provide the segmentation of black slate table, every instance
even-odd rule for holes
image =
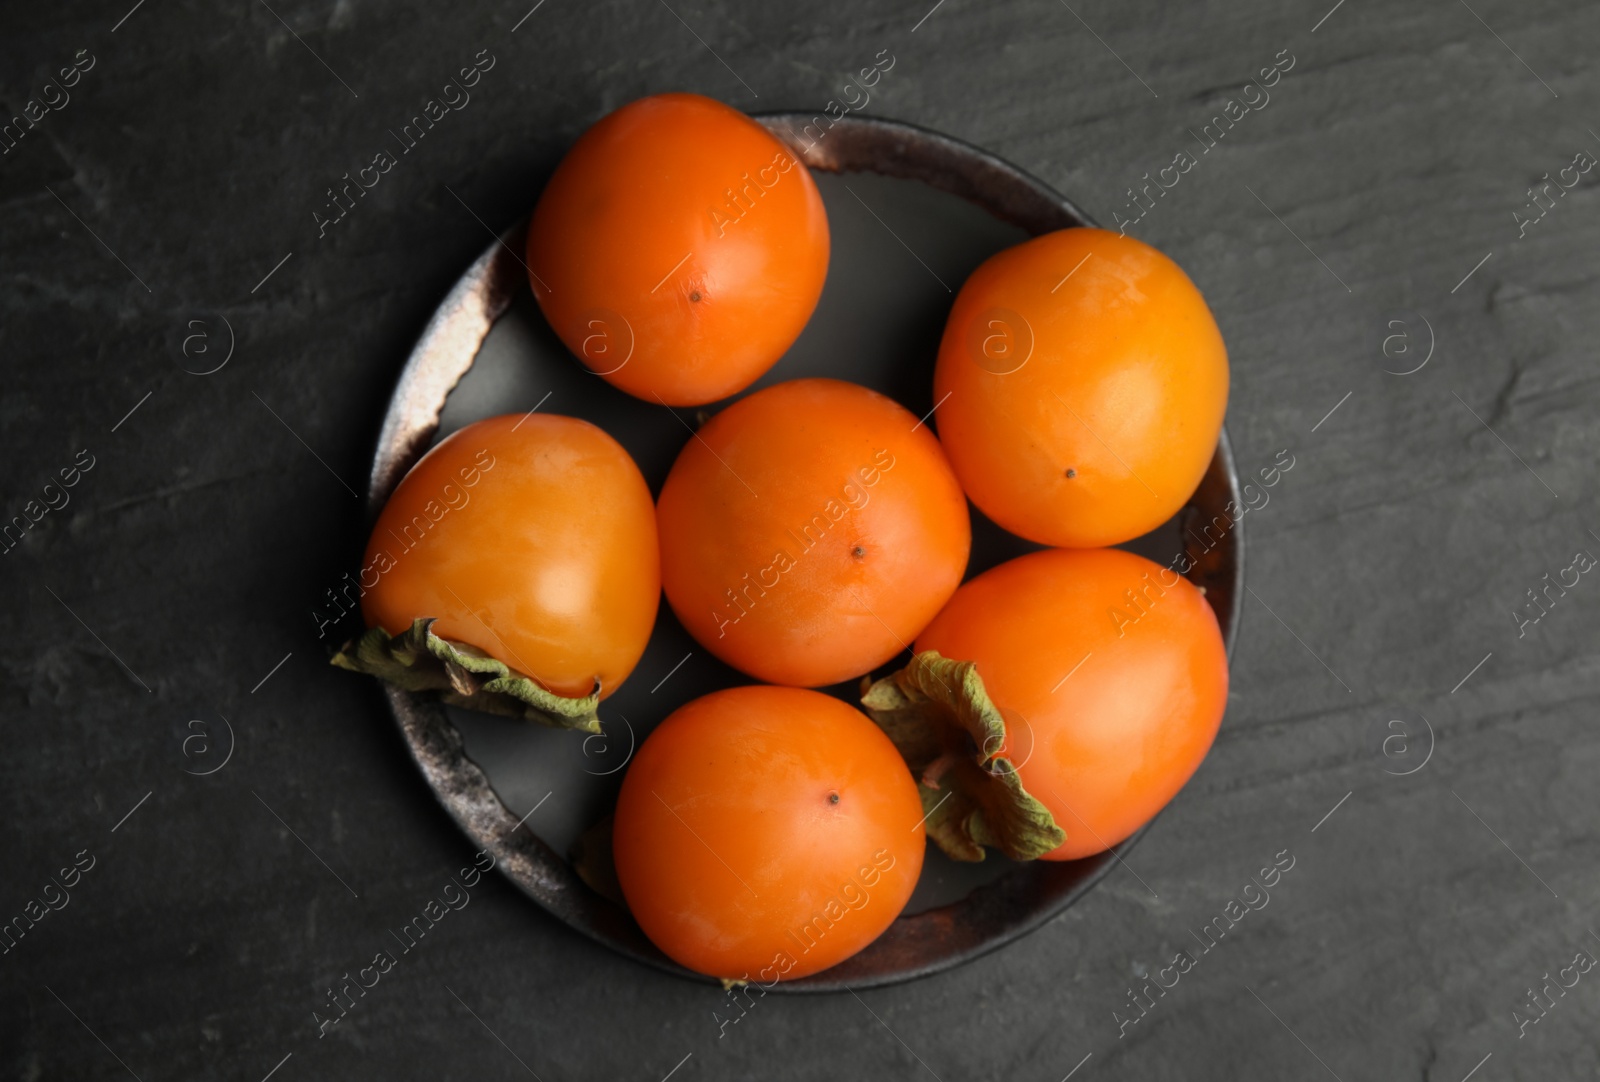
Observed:
[[[0,956],[0,1076],[20,1079],[621,1078],[1254,1079],[1577,1079],[1597,1076],[1600,937],[1600,769],[1596,480],[1600,106],[1600,15],[1576,0],[1175,4],[1099,0],[899,4],[667,2],[447,4],[8,4],[0,17],[0,106],[31,119],[0,135],[0,426],[5,445],[0,516],[39,518],[0,558],[10,637],[0,668],[5,725],[0,918],[45,914]],[[732,1024],[725,997],[623,961],[552,921],[496,875],[331,1027],[326,994],[473,857],[420,778],[372,689],[327,667],[314,612],[363,543],[362,481],[395,369],[457,271],[527,207],[565,146],[601,113],[655,90],[694,89],[751,111],[860,100],[845,78],[885,50],[897,60],[862,111],[916,122],[987,147],[1175,257],[1207,292],[1233,355],[1230,431],[1243,469],[1295,462],[1247,519],[1249,592],[1224,733],[1201,771],[1126,863],[1084,901],[1026,940],[942,977],[854,996],[764,997]],[[416,146],[397,151],[398,128],[474,61],[489,69]],[[387,149],[397,163],[336,219],[337,190]],[[1275,860],[1287,865],[1264,903],[1246,883]]]

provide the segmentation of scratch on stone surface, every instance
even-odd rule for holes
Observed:
[[[1424,1031],[1423,1038],[1426,1043],[1426,1056],[1421,1066],[1420,1074],[1424,1082],[1432,1082],[1432,1072],[1438,1061],[1438,1049],[1435,1041],[1431,1033]]]
[[[1526,288],[1517,290],[1508,297],[1508,302],[1540,302],[1556,297],[1572,294],[1587,295],[1591,293],[1598,278],[1592,274],[1579,277],[1574,280],[1555,283],[1541,283],[1535,288]]]
[[[31,662],[8,662],[5,667],[8,689],[18,690],[24,695],[29,706],[37,706],[44,703],[61,704],[69,701],[70,693],[78,688],[74,678],[74,653],[68,646],[52,645]]]
[[[41,188],[36,194],[30,190],[0,201],[0,210],[40,200],[50,200],[49,192]]]
[[[1332,719],[1344,719],[1350,717],[1350,708],[1343,706],[1286,715],[1274,713],[1254,724],[1247,724],[1246,719],[1229,717],[1215,739],[1218,744],[1259,735],[1271,731],[1295,725],[1320,722]]]
[[[1491,428],[1508,416],[1512,398],[1524,372],[1524,367],[1514,355],[1509,359],[1510,367],[1509,375],[1494,396],[1492,407],[1486,422]]]
[[[1011,1069],[1003,1072],[1003,1077],[1014,1077],[1023,1068],[1034,1064],[1038,1058],[1038,1052],[1041,1046],[1047,1038],[1058,1036],[1058,1033],[1049,1027],[1043,1027],[1036,1038],[1010,1058]]]
[[[1371,511],[1396,510],[1421,500],[1426,496],[1449,495],[1453,489],[1459,489],[1458,481],[1441,477],[1436,484],[1416,492],[1402,494],[1401,498],[1390,500],[1380,500],[1364,505],[1343,507],[1330,514],[1309,519],[1293,521],[1280,526],[1260,526],[1250,535],[1252,544],[1265,544],[1289,535],[1322,528],[1332,524],[1341,524],[1353,516]],[[1529,513],[1524,517],[1523,526],[1546,522],[1553,516],[1554,511]],[[1496,483],[1496,475],[1484,474],[1487,483]],[[1438,512],[1438,506],[1429,506],[1431,511]],[[1484,471],[1468,469],[1468,473]]]
[[[135,495],[105,506],[99,510],[105,513],[110,513],[148,502],[233,482],[273,472],[267,468],[223,477],[191,481],[163,487],[149,492]]]
[[[101,211],[105,209],[103,203],[84,182],[85,170],[79,162],[77,157],[59,137],[57,132],[44,128],[43,135],[60,160],[70,172],[70,180],[73,186],[87,197],[95,208]]]
[[[1348,776],[1353,767],[1359,766],[1359,761],[1346,751],[1321,755],[1315,759],[1297,760],[1292,765],[1292,773],[1285,774],[1282,761],[1251,772],[1241,771],[1227,778],[1219,778],[1209,784],[1190,783],[1196,796],[1213,796],[1232,795],[1257,790],[1270,790],[1283,787],[1300,788],[1308,781],[1328,775]]]
[[[1570,410],[1582,410],[1587,415],[1593,405],[1575,398],[1575,392],[1585,390],[1600,381],[1600,375],[1552,386],[1522,395],[1519,405],[1525,410],[1534,403],[1551,399],[1555,399],[1555,406],[1548,413],[1558,413]]]
[[[1420,490],[1400,493],[1396,497],[1376,499],[1363,504],[1342,505],[1329,514],[1309,519],[1292,521],[1276,528],[1261,526],[1251,535],[1266,540],[1294,532],[1338,522],[1376,510],[1393,507],[1398,508],[1414,502],[1423,495],[1452,488],[1454,484],[1450,478],[1439,478],[1437,484]]]
[[[0,312],[19,312],[28,315],[37,314],[39,302],[54,302],[84,311],[99,311],[110,310],[118,314],[112,318],[119,318],[126,306],[125,298],[117,286],[108,288],[95,285],[72,288],[63,287],[54,282],[24,273],[15,273],[6,279],[17,288],[0,291]],[[25,286],[34,288],[32,294],[24,295],[20,289]],[[54,201],[45,193],[46,200]],[[0,204],[1,209],[10,204]]]
[[[1251,78],[1247,77],[1204,87],[1191,92],[1186,98],[1187,102],[1201,103],[1215,97],[1228,97],[1238,94],[1242,86],[1250,82]]]
[[[1520,705],[1486,713],[1479,717],[1469,717],[1450,726],[1452,733],[1459,736],[1479,735],[1537,720],[1557,712],[1564,707],[1584,705],[1600,701],[1600,690],[1574,692],[1573,694],[1527,706]],[[1550,670],[1541,668],[1537,674],[1542,678],[1548,675]],[[1525,680],[1512,685],[1513,690],[1521,688]]]
[[[830,69],[825,69],[809,62],[800,57],[789,57],[785,59],[790,69],[801,72],[822,79],[827,79],[833,77],[835,73]]]

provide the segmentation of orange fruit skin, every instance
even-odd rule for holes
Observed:
[[[671,405],[694,405],[718,400],[744,389],[772,366],[800,334],[820,297],[831,251],[826,213],[813,178],[792,152],[755,121],[726,105],[694,94],[670,93],[640,99],[604,117],[580,137],[559,165],[533,211],[527,238],[527,262],[534,293],[551,326],[582,363],[630,395]]]
[[[1224,645],[1215,615],[1198,589],[1169,569],[1122,550],[1057,550],[1029,554],[995,567],[965,584],[916,642],[917,651],[936,650],[946,657],[974,661],[989,693],[1008,723],[1007,749],[1025,789],[1047,806],[1068,839],[1042,859],[1067,860],[1095,854],[1124,840],[1155,816],[1193,775],[1212,744],[1226,705],[1229,675]]]
[[[1200,292],[1173,260],[1138,240],[1104,230],[1075,228],[1043,235],[990,257],[966,281],[948,318],[934,375],[938,430],[953,465],[973,503],[1003,528],[1036,542],[1062,547],[1098,547],[1122,543],[1158,527],[1180,509],[1198,485],[1217,446],[1227,402],[1230,371],[1222,336]]]
[[[809,378],[768,387],[724,409],[685,444],[661,491],[658,503],[664,588],[676,616],[703,646],[730,665],[765,682],[815,688],[859,676],[893,658],[933,617],[961,582],[970,549],[970,518],[964,497],[936,438],[907,410],[875,391],[842,381]]]
[[[676,710],[644,742],[626,774],[614,815],[614,858],[624,897],[647,936],[670,957],[700,974],[768,983],[818,972],[858,952],[881,934],[903,909],[920,874],[924,853],[923,812],[914,781],[889,739],[861,712],[825,694],[793,688],[746,686],[711,693]]]
[[[646,483],[629,454],[605,432],[586,421],[549,414],[517,414],[482,420],[457,431],[427,453],[402,480],[380,514],[370,540],[362,575],[362,609],[368,624],[399,635],[417,618],[435,617],[434,634],[482,650],[558,694],[575,698],[589,694],[599,680],[602,698],[614,692],[638,662],[653,627],[660,597],[658,544],[652,502]]]

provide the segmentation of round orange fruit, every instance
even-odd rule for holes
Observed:
[[[613,438],[587,421],[549,414],[517,414],[481,420],[452,434],[425,455],[400,482],[378,518],[364,560],[362,610],[368,625],[398,636],[420,618],[436,618],[431,631],[441,638],[470,645],[564,697],[588,696],[599,686],[601,698],[615,691],[639,660],[654,624],[660,596],[656,525],[649,490],[633,459]]]
[[[917,651],[933,650],[947,658],[973,662],[991,700],[1007,721],[1006,746],[998,752],[1012,763],[1025,790],[1044,805],[1068,837],[1043,859],[1077,859],[1115,846],[1153,818],[1192,776],[1213,743],[1226,705],[1229,675],[1223,639],[1214,613],[1199,589],[1170,569],[1123,550],[1056,550],[1032,553],[1001,564],[967,582],[916,641]]]
[[[1199,290],[1171,258],[1135,239],[1099,229],[1074,228],[1043,235],[990,257],[965,282],[946,323],[935,374],[938,431],[952,463],[973,503],[1003,528],[1028,539],[1053,546],[1096,547],[1118,544],[1151,531],[1178,511],[1194,491],[1215,452],[1230,386],[1227,355],[1219,329]]]
[[[936,439],[916,417],[892,400],[863,386],[829,379],[805,379],[774,385],[737,402],[710,420],[685,444],[662,489],[658,503],[664,589],[675,614],[700,643],[728,664],[765,682],[814,688],[860,676],[904,650],[960,584],[970,550],[970,519],[964,497]]]
[[[826,213],[813,177],[795,155],[760,124],[728,106],[696,94],[670,93],[640,99],[600,119],[568,151],[541,195],[528,228],[526,255],[533,291],[551,326],[584,365],[630,395],[671,405],[693,405],[719,400],[744,389],[772,366],[800,334],[818,301],[827,272],[830,244]]]
[[[671,714],[644,742],[625,776],[614,817],[613,846],[617,874],[630,910],[653,943],[682,965],[710,976],[768,984],[817,972],[852,955],[876,939],[903,909],[918,879],[924,856],[923,812],[916,785],[889,739],[859,711],[829,696],[803,689],[749,686],[722,690],[693,701]]]

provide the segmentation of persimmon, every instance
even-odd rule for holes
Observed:
[[[681,965],[710,976],[769,984],[808,975],[840,962],[872,942],[902,912],[920,873],[924,854],[923,811],[914,785],[892,743],[861,712],[830,696],[803,689],[749,686],[722,690],[692,701],[667,717],[643,743],[626,773],[615,812],[613,850],[618,879],[629,908],[650,940]]]
[[[588,421],[548,414],[517,414],[481,420],[452,434],[427,453],[402,479],[375,522],[361,576],[361,610],[372,629],[362,651],[347,648],[340,663],[404,682],[413,677],[393,663],[417,662],[423,636],[397,647],[419,620],[431,620],[431,637],[468,648],[466,653],[441,655],[449,685],[467,699],[475,691],[472,671],[495,677],[487,692],[516,694],[519,674],[558,698],[606,697],[617,689],[639,660],[654,624],[660,596],[656,526],[649,489],[633,459],[614,439]],[[503,664],[511,673],[473,663],[478,654]]]
[[[747,387],[771,367],[801,333],[821,294],[831,246],[826,213],[815,182],[796,156],[766,129],[735,109],[696,94],[671,93],[642,98],[604,117],[585,132],[566,154],[542,193],[528,228],[526,255],[532,289],[550,325],[579,359],[607,381],[634,396],[671,405],[695,405],[722,399]]]
[[[867,692],[864,703],[880,722],[898,720],[897,738],[922,782],[924,803],[949,795],[929,817],[929,835],[957,859],[982,859],[981,845],[998,845],[1014,857],[1065,860],[1091,855],[1122,842],[1157,814],[1193,775],[1212,744],[1225,709],[1229,677],[1224,642],[1214,613],[1201,591],[1173,570],[1122,550],[1055,550],[1027,554],[992,568],[963,585],[915,642],[917,655],[908,669],[880,681]],[[937,739],[910,739],[907,717],[933,727]]]
[[[974,504],[1003,528],[1044,545],[1094,547],[1123,543],[1160,525],[1185,505],[1213,457],[1223,421],[1229,386],[1228,360],[1221,333],[1199,290],[1171,258],[1138,240],[1099,229],[1074,228],[1045,234],[997,254],[978,267],[963,285],[945,326],[935,373],[938,432],[957,474]]]
[[[903,650],[953,593],[963,576],[970,549],[970,520],[964,496],[933,433],[893,400],[859,385],[828,379],[807,379],[773,385],[737,402],[711,419],[684,445],[661,491],[657,508],[662,544],[662,575],[667,599],[681,622],[705,648],[740,671],[770,683],[814,688],[859,676]]]

